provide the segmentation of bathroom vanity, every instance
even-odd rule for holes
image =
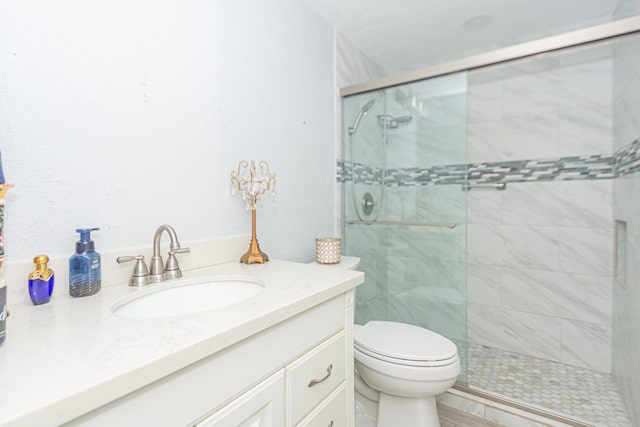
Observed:
[[[8,392],[0,402],[0,425],[50,425],[93,426],[134,425],[174,426],[353,426],[353,288],[364,281],[364,273],[281,261],[273,261],[263,265],[231,263],[185,272],[185,280],[202,275],[230,278],[250,278],[264,282],[264,291],[242,302],[202,313],[150,319],[119,318],[112,311],[119,301],[147,292],[121,285],[104,287],[100,294],[84,299],[59,298],[48,312],[36,311],[41,307],[25,306],[12,307],[11,334],[0,352],[0,387]],[[54,330],[48,336],[33,326],[52,322]],[[27,367],[40,362],[38,373]]]

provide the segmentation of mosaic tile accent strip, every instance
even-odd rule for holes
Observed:
[[[632,427],[630,421],[612,375],[600,372],[517,354],[490,347],[468,343],[468,384],[474,388],[484,390],[546,409],[571,418],[577,418],[598,426],[617,427]]]
[[[568,157],[548,160],[531,160],[469,164],[459,164],[418,168],[388,169],[385,178],[385,185],[391,186],[440,185],[462,184],[467,182],[475,184],[490,183],[540,181],[596,179],[610,179],[615,177],[614,164],[614,157],[594,156],[587,156]],[[381,169],[373,169],[361,164],[354,164],[355,182],[365,184],[379,184],[383,178]],[[338,182],[352,181],[351,164],[346,162],[338,162]]]
[[[466,183],[475,184],[542,181],[610,179],[640,171],[640,138],[619,150],[613,156],[595,155],[562,157],[555,159],[540,159],[448,165],[417,168],[388,169],[385,175],[385,185],[392,186],[439,185],[462,184]],[[369,167],[356,162],[353,169],[355,182],[369,185],[378,184],[382,181],[382,169]],[[337,182],[344,182],[353,180],[351,162],[337,160]]]
[[[436,166],[425,168],[390,169],[387,174],[387,181],[389,186],[424,185],[436,185],[459,184],[465,183],[469,167],[465,164],[453,165]]]
[[[353,173],[356,176],[355,183],[371,185],[380,183],[382,179],[382,168],[372,168],[360,163],[355,163],[353,169]],[[337,166],[338,172],[337,181],[340,182],[352,181],[352,171],[351,162],[345,162],[338,159]]]
[[[614,166],[614,158],[598,155],[579,156],[545,160],[530,160],[473,164],[469,165],[469,171],[468,178],[470,182],[479,184],[490,183],[540,181],[610,179],[615,177]]]
[[[615,168],[616,176],[623,176],[640,171],[640,139],[635,140],[635,141],[619,150],[615,154]]]

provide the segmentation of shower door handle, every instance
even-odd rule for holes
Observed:
[[[502,190],[506,190],[507,186],[507,182],[500,182],[496,183],[466,183],[462,184],[462,191],[469,191],[473,189],[489,189]]]

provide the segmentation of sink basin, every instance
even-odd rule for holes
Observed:
[[[198,313],[234,304],[248,299],[264,290],[264,284],[258,281],[243,279],[208,278],[195,280],[183,281],[172,286],[160,284],[162,288],[154,290],[144,295],[127,299],[115,305],[112,311],[116,316],[131,318],[156,318]]]

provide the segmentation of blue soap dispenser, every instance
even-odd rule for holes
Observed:
[[[90,235],[91,231],[99,230],[99,228],[88,228],[84,229],[76,229],[76,232],[80,233],[80,240],[76,242],[76,253],[72,255],[69,261],[69,292],[72,297],[81,297],[95,294],[101,289],[101,261],[100,254],[95,251],[95,244]]]

